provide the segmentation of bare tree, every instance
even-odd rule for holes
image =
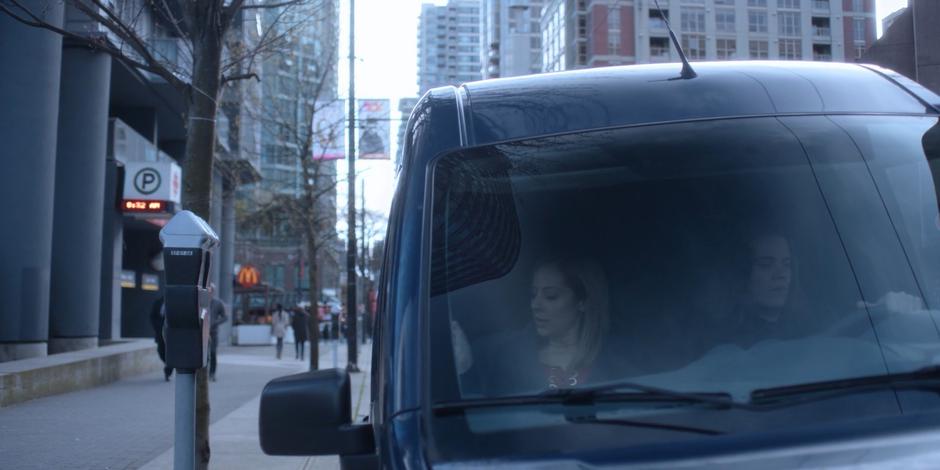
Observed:
[[[333,0],[271,0],[155,0],[64,0],[66,7],[81,13],[105,33],[88,34],[67,29],[61,25],[50,23],[42,13],[52,4],[19,0],[0,0],[0,12],[25,25],[45,29],[104,53],[137,69],[157,75],[176,88],[187,99],[187,110],[185,115],[186,139],[184,151],[182,201],[184,206],[205,219],[209,218],[219,96],[223,85],[232,81],[259,77],[257,72],[258,58],[277,49],[291,32],[304,23],[302,15],[292,15],[293,8],[306,5],[306,11],[316,10],[319,5],[333,6]],[[184,42],[186,49],[183,62],[159,53],[141,33],[143,21],[150,21],[145,12],[151,12],[162,20]],[[208,385],[205,370],[197,372],[197,461],[200,468],[207,468],[210,456],[208,429],[209,419]],[[274,14],[274,20],[250,42],[232,40],[228,33],[234,22],[250,10],[265,10]],[[297,21],[288,25],[288,17]]]
[[[384,213],[366,209],[363,205],[359,212],[360,220],[361,255],[357,257],[357,261],[361,283],[360,295],[364,305],[364,313],[368,319],[372,320],[374,313],[369,295],[373,290],[380,270],[381,262],[380,258],[385,241],[379,238],[385,233],[388,221]],[[364,322],[360,327],[364,329],[363,331],[371,336],[373,324]]]
[[[325,158],[328,147],[322,143],[342,141],[345,120],[340,116],[327,115],[324,111],[340,103],[335,95],[334,79],[336,74],[337,48],[335,44],[328,44],[321,49],[323,53],[302,64],[296,64],[297,75],[290,80],[293,93],[279,103],[264,108],[259,118],[268,133],[279,141],[277,159],[299,168],[299,184],[294,180],[268,183],[265,196],[257,206],[241,216],[241,224],[247,228],[262,228],[269,232],[283,231],[302,240],[304,247],[311,304],[313,311],[307,328],[311,342],[310,370],[318,369],[319,320],[317,313],[321,264],[324,257],[335,256],[332,250],[335,236],[336,208],[331,202],[335,202],[336,187],[339,180],[334,162]]]

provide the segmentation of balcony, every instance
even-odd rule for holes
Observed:
[[[832,46],[828,44],[813,44],[812,48],[813,50],[813,61],[832,61]]]
[[[813,0],[813,9],[821,11],[830,12],[830,4],[829,0]]]
[[[830,39],[831,37],[831,29],[828,27],[817,27],[813,26],[813,34],[815,38],[819,38]]]
[[[668,47],[650,47],[650,61],[654,63],[669,62],[671,61],[670,51]]]
[[[666,23],[663,17],[669,18],[669,11],[664,9],[662,10],[654,9],[650,9],[648,13],[648,26],[650,30],[666,30]]]
[[[148,42],[151,54],[162,63],[178,77],[187,81],[191,77],[193,61],[191,53],[184,39],[178,38],[150,38]]]
[[[658,30],[663,31],[667,30],[666,23],[662,18],[656,17],[655,18],[651,17],[649,20],[648,26],[650,30]]]

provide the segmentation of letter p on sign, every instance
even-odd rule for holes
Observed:
[[[152,194],[160,188],[161,182],[161,177],[159,172],[152,168],[144,168],[139,170],[134,177],[134,185],[136,190],[140,193],[144,195]]]

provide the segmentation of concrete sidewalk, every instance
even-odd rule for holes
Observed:
[[[265,455],[261,450],[258,432],[260,394],[237,409],[210,425],[210,444],[212,451],[210,467],[221,469],[272,469],[276,470],[315,469],[339,469],[338,457],[277,457]],[[360,373],[351,374],[353,415],[358,421],[368,413],[370,400],[371,344],[360,346],[359,361]],[[241,356],[237,354],[238,348],[233,348],[232,353],[220,357],[221,365],[232,364],[259,363],[270,364],[277,361],[273,358],[264,358],[256,356]],[[170,470],[173,466],[173,447],[143,466],[143,470]],[[334,345],[327,341],[321,344],[320,369],[333,368],[334,360]],[[346,345],[338,342],[335,349],[336,355],[335,362],[343,368],[346,364]],[[306,372],[305,364],[297,362],[295,368],[288,373]],[[285,347],[285,357],[293,353]]]
[[[174,383],[164,381],[162,369],[79,391],[40,398],[0,408],[0,469],[135,469],[152,463],[157,468],[170,468],[170,458],[160,467],[161,457],[172,455]],[[257,435],[258,398],[264,385],[272,379],[306,370],[307,362],[294,359],[293,346],[285,346],[284,359],[276,360],[273,346],[235,347],[220,348],[218,382],[210,382],[212,468],[263,468],[280,465],[282,461],[301,462],[296,466],[322,466],[321,459],[280,459],[262,455]],[[368,379],[368,374],[353,374],[353,386],[366,393],[359,401],[361,411],[368,408]],[[321,345],[320,367],[333,367],[332,345],[325,341]],[[369,349],[367,345],[360,356],[360,367],[368,371]],[[337,364],[346,366],[346,349],[339,344]]]

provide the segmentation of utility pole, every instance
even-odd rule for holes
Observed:
[[[368,292],[368,277],[366,273],[368,256],[367,253],[369,242],[366,238],[365,227],[365,218],[366,214],[365,201],[365,186],[364,181],[360,181],[360,235],[359,239],[361,244],[361,251],[359,260],[360,266],[360,278],[361,284],[358,291],[359,297],[359,301],[357,304],[357,317],[358,315],[358,305],[361,304],[365,305],[366,301],[366,296]],[[357,341],[365,337],[363,333],[359,339],[357,336]],[[365,325],[362,325],[361,330],[365,331]]]
[[[347,322],[347,349],[348,355],[347,372],[359,372],[357,348],[358,344],[356,336],[357,324],[357,292],[356,285],[357,281],[356,264],[357,252],[356,231],[355,184],[356,132],[355,65],[355,0],[350,0],[349,25],[350,30],[349,43],[349,70],[348,123],[349,127],[348,164],[348,179],[347,255],[347,300],[346,304]]]

